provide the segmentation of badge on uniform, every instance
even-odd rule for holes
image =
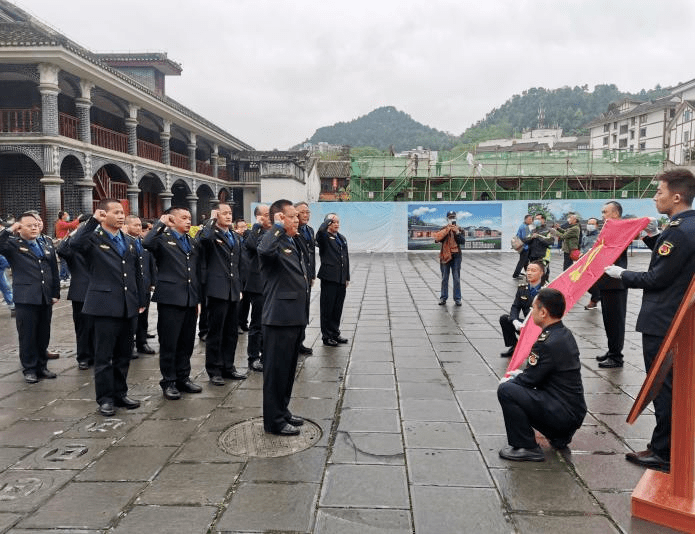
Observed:
[[[681,221],[681,219],[677,219],[673,221],[668,225],[671,227],[676,227],[680,225]]]
[[[274,234],[274,235],[276,238],[279,234],[280,233],[279,230],[276,230]]]
[[[100,244],[99,247],[105,250],[109,250],[111,247],[108,245],[104,244]]]
[[[665,243],[662,243],[658,250],[658,254],[661,256],[666,256],[670,254],[674,246],[672,243],[668,242],[663,242]]]
[[[526,295],[522,295],[519,297],[523,300],[527,300],[528,298],[528,296]]]
[[[550,333],[546,330],[547,331],[543,331],[539,336],[537,340],[538,342],[542,342],[546,340],[548,338],[549,334]]]
[[[178,244],[174,241],[167,241],[167,244],[176,246]]]
[[[20,252],[29,252],[29,249],[25,247],[20,246],[19,248]]]
[[[223,241],[219,239],[216,239],[216,242],[220,244],[223,244]]]
[[[528,362],[530,366],[534,366],[537,365],[539,358],[539,357],[536,353],[532,352],[531,352],[528,359]]]
[[[292,254],[292,250],[289,248],[284,248],[286,249],[282,249],[285,254],[288,255]]]

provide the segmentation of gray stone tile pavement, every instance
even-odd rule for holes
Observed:
[[[502,348],[497,316],[508,311],[517,283],[511,279],[516,254],[494,252],[467,255],[462,270],[463,306],[437,306],[440,279],[436,253],[355,255],[342,326],[348,345],[332,348],[321,345],[318,317],[319,284],[314,289],[306,344],[313,345],[314,355],[300,360],[291,409],[318,424],[323,433],[315,446],[282,458],[262,458],[230,455],[217,444],[220,434],[235,424],[261,416],[261,375],[220,387],[210,386],[204,372],[204,344],[198,343],[192,360],[194,377],[205,387],[203,393],[172,402],[161,398],[157,357],[145,356],[131,362],[130,395],[143,401],[140,410],[119,410],[112,419],[96,415],[91,372],[76,370],[70,303],[62,299],[55,307],[51,345],[62,357],[48,364],[60,376],[31,386],[24,383],[18,365],[15,328],[4,308],[0,312],[0,532],[25,533],[248,533],[265,532],[338,534],[500,532],[663,533],[671,531],[630,517],[630,493],[643,471],[624,461],[623,453],[644,447],[654,424],[650,409],[631,427],[624,420],[644,378],[640,339],[634,328],[641,291],[630,291],[624,369],[599,370],[594,357],[606,349],[600,311],[583,311],[586,295],[566,319],[580,346],[589,414],[568,451],[561,454],[544,444],[546,463],[516,464],[499,459],[497,450],[507,443],[495,389],[508,361],[499,357]],[[645,268],[649,256],[637,253],[629,259],[632,267]],[[245,365],[246,336],[240,335],[238,362]],[[553,256],[552,273],[560,272],[561,257]],[[150,311],[151,330],[155,331],[156,307]]]

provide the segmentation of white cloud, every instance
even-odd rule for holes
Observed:
[[[473,214],[469,212],[465,211],[461,211],[457,212],[457,219],[465,219],[473,216]]]
[[[414,209],[411,213],[411,215],[418,216],[422,216],[427,214],[428,213],[436,212],[437,210],[436,208],[432,208],[425,206],[421,206],[421,207]]]

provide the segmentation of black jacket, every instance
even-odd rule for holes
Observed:
[[[70,271],[71,279],[67,297],[68,300],[79,302],[84,302],[86,296],[89,283],[89,266],[85,257],[82,253],[76,250],[71,246],[72,236],[68,235],[59,243],[56,249],[58,254],[67,264]]]
[[[311,279],[316,279],[316,240],[314,231],[312,227],[308,225],[299,226],[299,231],[295,241],[302,247],[302,253],[307,267],[307,271]],[[304,231],[308,234],[308,237],[304,235]]]
[[[228,240],[220,228],[214,225],[214,220],[209,220],[196,236],[201,246],[201,257],[206,266],[206,280],[204,281],[206,296],[232,301],[239,301],[242,289],[242,278],[241,274],[243,270],[241,248],[242,236],[230,230],[230,232],[234,238],[234,246],[230,246]]]
[[[244,263],[245,267],[244,271],[244,291],[259,294],[263,293],[263,281],[261,277],[261,272],[258,254],[258,246],[266,231],[260,223],[255,223],[244,241],[244,251],[245,259]]]
[[[345,284],[350,280],[349,259],[347,241],[343,235],[339,233],[334,235],[327,231],[328,221],[325,221],[319,228],[316,234],[316,240],[319,250],[321,263],[318,274],[319,279],[341,284]]]

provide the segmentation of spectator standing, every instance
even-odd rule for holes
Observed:
[[[447,225],[434,234],[435,242],[441,243],[439,259],[442,278],[439,305],[445,305],[448,298],[449,275],[451,274],[453,282],[453,295],[456,306],[461,306],[460,272],[462,257],[461,253],[465,242],[465,237],[462,231],[457,224],[456,211],[449,211],[447,214]]]
[[[516,279],[520,276],[521,270],[526,268],[529,260],[528,254],[529,248],[528,243],[525,242],[533,226],[533,217],[528,213],[524,218],[523,222],[519,227],[515,235],[524,243],[519,255],[519,259],[513,273],[512,278]]]
[[[340,335],[340,324],[346,292],[350,279],[350,274],[348,246],[345,236],[339,233],[340,225],[340,217],[334,213],[328,213],[316,234],[316,240],[319,250],[321,265],[317,276],[321,281],[320,308],[320,317],[322,338],[325,345],[334,347],[349,341]]]
[[[582,254],[586,254],[594,245],[597,239],[599,233],[598,224],[598,219],[594,218],[588,218],[586,226],[586,231],[583,235],[580,248]],[[588,291],[590,295],[590,302],[583,308],[586,310],[592,310],[597,308],[597,305],[600,299],[600,291],[597,284],[594,284]]]

